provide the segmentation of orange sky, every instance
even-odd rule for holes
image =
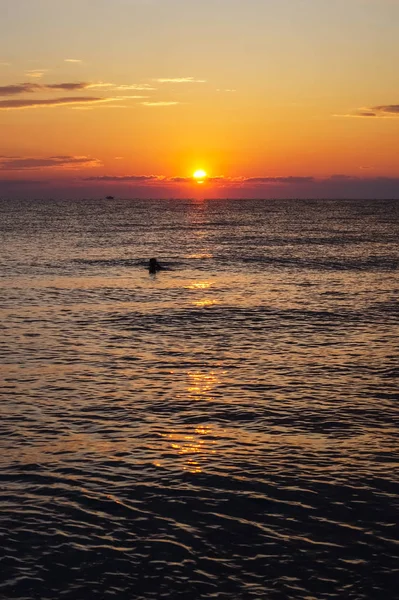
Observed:
[[[8,4],[0,28],[0,193],[58,193],[162,196],[203,195],[211,196],[250,195],[261,196],[359,194],[372,189],[376,195],[399,194],[399,94],[395,69],[399,56],[399,3],[393,0],[257,0],[117,0],[71,0],[67,5],[49,0],[20,0]],[[191,181],[193,171],[203,168],[210,177],[202,186]]]

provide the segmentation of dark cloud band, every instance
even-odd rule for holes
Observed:
[[[26,83],[17,84],[5,86],[0,86],[0,96],[12,96],[27,93],[32,93],[44,91],[49,91],[53,90],[58,91],[70,91],[87,89],[91,85],[86,82],[70,82],[55,84],[42,84],[26,82]]]
[[[21,109],[47,107],[78,104],[93,104],[112,101],[116,99],[110,98],[105,99],[98,97],[60,97],[62,98],[48,99],[42,99],[32,100],[28,99],[24,100],[20,99],[2,100],[0,102],[0,110]]]
[[[94,158],[83,156],[52,156],[50,157],[42,158],[20,157],[17,158],[13,157],[8,158],[4,157],[0,158],[0,171],[19,171],[39,169],[77,167],[93,167],[100,166],[100,161]]]

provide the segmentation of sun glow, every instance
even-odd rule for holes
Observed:
[[[197,182],[198,183],[203,183],[207,176],[207,174],[204,170],[200,169],[198,170],[197,170],[193,173],[193,177]]]

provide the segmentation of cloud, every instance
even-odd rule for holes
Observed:
[[[335,174],[324,178],[300,177],[293,175],[274,177],[267,176],[257,177],[208,177],[209,185],[197,186],[192,177],[137,174],[121,175],[75,176],[72,169],[82,169],[98,165],[99,161],[90,157],[68,156],[61,155],[42,158],[20,157],[2,157],[0,164],[9,161],[9,172],[3,169],[0,173],[0,192],[17,196],[29,190],[33,193],[47,193],[49,198],[54,197],[56,193],[78,197],[88,193],[95,195],[113,185],[119,194],[144,198],[155,197],[186,197],[197,191],[210,197],[231,198],[310,198],[314,199],[333,198],[357,198],[361,199],[378,198],[399,198],[399,177],[366,177],[343,174]],[[54,173],[54,177],[49,180],[42,178],[43,172]],[[34,180],[34,174],[38,174],[39,180]],[[60,179],[60,170],[65,175]]]
[[[399,104],[395,104],[391,105],[381,105],[373,107],[372,108],[371,110],[392,114],[399,114]]]
[[[176,177],[164,178],[163,177],[163,181],[173,183],[185,183],[192,182],[194,178],[186,177],[174,176]]]
[[[86,106],[84,105],[72,105],[69,109],[69,110],[82,111],[91,111],[93,110],[93,106],[91,105]],[[103,106],[101,105],[96,105],[96,107],[99,106]]]
[[[0,96],[11,96],[44,92],[53,91],[76,91],[92,89],[97,89],[125,91],[153,91],[157,89],[147,84],[114,85],[116,84],[105,82],[84,82],[66,82],[47,84],[32,82],[23,82],[23,83],[0,86]],[[41,70],[29,71],[26,75],[30,77],[39,78],[45,73]],[[122,96],[125,98],[133,97],[134,98],[145,98],[149,96]]]
[[[87,89],[91,85],[85,82],[68,82],[53,84],[43,84],[26,82],[24,83],[4,86],[0,86],[0,96],[19,95],[19,94],[30,93],[45,91],[74,91]]]
[[[46,91],[72,91],[92,89],[111,88],[118,90],[152,90],[155,89],[145,85],[123,86],[116,86],[112,83],[96,82],[98,83],[86,82],[64,82],[51,84],[47,84],[28,82],[18,84],[14,84],[5,86],[0,86],[0,96],[5,96]],[[31,75],[35,77],[39,75]]]
[[[18,100],[20,99],[4,100],[0,100],[0,110],[26,109],[33,108],[38,108],[60,106],[78,104],[93,104],[118,100],[114,98],[82,97],[61,97],[63,98],[38,100]]]
[[[161,78],[155,79],[153,80],[159,83],[206,83],[206,80],[198,79],[193,78],[195,77],[180,77],[176,78]]]
[[[10,185],[14,186],[23,185],[33,185],[40,184],[38,185],[49,184],[51,180],[31,179],[0,179],[0,185],[4,185],[5,186]]]
[[[298,184],[307,183],[311,183],[314,181],[314,177],[310,176],[281,176],[273,177],[267,176],[265,177],[252,177],[234,180],[235,182],[249,184],[255,183],[256,184],[267,184],[280,183],[287,184],[291,183]]]
[[[161,175],[125,175],[121,176],[115,175],[104,175],[102,176],[94,176],[83,178],[84,181],[103,182],[127,183],[131,182],[136,183],[160,183],[164,184],[173,183],[193,183],[193,177],[183,177],[179,176],[169,177]]]
[[[371,117],[378,118],[393,118],[399,115],[399,104],[393,104],[389,105],[380,105],[369,107],[360,108],[352,113],[344,114],[334,114],[333,117],[345,117],[354,118],[358,117],[363,118],[367,118]]]
[[[150,182],[150,181],[154,182],[163,181],[165,178],[161,176],[147,175],[138,175],[116,176],[110,176],[106,175],[104,176],[95,176],[84,178],[83,177],[83,181],[90,181],[111,182],[109,181],[116,182]]]
[[[70,91],[86,89],[92,86],[85,82],[65,82],[67,83],[52,84],[46,85],[41,87],[46,90],[57,90]]]
[[[17,84],[4,86],[0,86],[0,96],[16,95],[28,92],[30,93],[37,90],[42,88],[39,84],[31,83],[20,83],[22,84]]]
[[[359,111],[354,115],[351,116],[366,117],[377,117],[377,115],[375,112],[367,111]]]
[[[44,158],[20,157],[0,157],[0,171],[18,171],[53,168],[88,168],[101,166],[101,163],[98,159],[84,156],[57,155]]]
[[[334,174],[328,177],[319,179],[312,176],[244,177],[228,177],[218,176],[206,178],[206,182],[209,186],[209,190],[229,190],[234,193],[240,190],[249,190],[257,194],[269,194],[268,190],[272,190],[272,194],[276,193],[280,197],[288,197],[293,193],[297,196],[308,194],[323,197],[334,197],[335,193],[345,195],[345,190],[352,197],[363,194],[368,197],[369,193],[374,190],[375,196],[381,195],[389,198],[390,192],[394,196],[399,188],[399,178],[391,177],[361,177],[343,174]],[[96,183],[135,184],[141,187],[151,187],[156,186],[158,189],[181,185],[197,185],[192,176],[180,176],[146,175],[135,174],[133,175],[104,175],[84,177],[81,181]]]
[[[182,103],[175,101],[155,101],[151,102],[149,101],[147,102],[142,102],[141,104],[145,106],[158,107],[172,106],[177,105]]]
[[[313,183],[316,178],[309,176],[301,177],[297,176],[275,177],[238,177],[232,178],[220,176],[208,177],[205,179],[209,183],[220,183],[227,186],[232,185],[249,185],[253,184],[257,185],[268,184],[296,184]],[[164,184],[171,183],[194,183],[193,177],[177,176],[170,177],[162,175],[126,175],[120,176],[106,175],[85,178],[86,181],[140,182],[159,182]]]
[[[370,111],[356,111],[358,112],[343,114],[335,114],[331,115],[334,117],[341,118],[354,118],[373,117],[377,117],[377,114]]]
[[[94,82],[86,83],[85,86],[88,89],[104,88],[105,89],[107,88],[120,91],[127,91],[131,90],[138,91],[154,91],[158,89],[148,84],[121,84],[121,85],[113,83],[107,82],[99,82]]]
[[[153,87],[148,84],[126,84],[122,85],[106,84],[113,86],[114,89],[119,90],[129,90],[144,91],[151,90],[153,91],[157,89]]]
[[[110,83],[102,82],[97,82],[95,83],[87,83],[86,86],[88,88],[104,88],[115,87],[114,84]]]
[[[143,95],[119,95],[115,97],[118,99],[143,99],[148,98],[151,96]]]
[[[91,111],[95,109],[97,110],[100,109],[126,109],[131,108],[127,105],[102,103],[97,103],[95,104],[89,105],[87,106],[73,105],[68,109],[70,110],[81,111]],[[113,99],[116,100],[118,99]]]
[[[214,183],[223,182],[227,184],[234,182],[234,178],[228,178],[221,176],[208,176],[204,177],[204,181],[207,181],[209,183]],[[191,183],[196,182],[192,176],[190,177],[175,176],[173,177],[164,178],[164,180],[173,183]],[[242,179],[239,180],[242,181]]]
[[[25,75],[27,77],[38,79],[42,78],[44,75],[48,70],[49,69],[34,69],[26,72]]]
[[[80,63],[84,62],[80,59],[66,58],[68,59],[64,59],[64,62],[73,63]]]

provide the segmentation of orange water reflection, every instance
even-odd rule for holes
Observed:
[[[188,290],[196,291],[209,290],[213,286],[214,282],[206,281],[199,281],[193,282],[184,286]],[[218,299],[213,299],[208,297],[204,297],[200,298],[197,297],[196,299],[192,301],[192,304],[197,307],[203,308],[204,307],[209,307],[219,303]]]
[[[200,282],[195,282],[185,286],[184,285],[185,289],[196,290],[201,289],[199,290],[205,289],[209,289],[213,284],[212,282],[206,281],[198,281]]]
[[[205,307],[212,306],[218,304],[218,301],[216,300],[206,299],[203,299],[199,300],[193,301],[193,305],[199,307]]]
[[[196,426],[192,434],[186,434],[174,432],[169,434],[163,434],[167,440],[170,448],[177,452],[179,456],[184,457],[184,461],[182,466],[183,470],[193,473],[200,473],[203,471],[201,464],[208,455],[217,453],[214,447],[218,440],[210,438],[213,436],[213,431],[210,427],[202,426]]]
[[[189,382],[187,390],[192,398],[197,399],[201,398],[202,400],[204,396],[209,396],[210,401],[212,399],[210,394],[215,387],[220,381],[219,375],[212,371],[207,373],[203,373],[198,371],[198,372],[188,372]]]
[[[186,256],[185,258],[192,259],[202,259],[213,258],[213,254],[212,253],[204,252],[201,252],[197,253],[193,253]]]
[[[183,470],[192,473],[201,473],[204,467],[204,463],[208,462],[211,455],[215,455],[217,451],[216,447],[219,442],[217,431],[217,427],[206,425],[194,425],[192,426],[184,427],[184,430],[175,430],[161,435],[167,443],[168,453],[171,449],[181,461]],[[219,383],[224,372],[206,371],[208,372],[194,371],[187,372],[188,381],[186,387],[188,398],[205,401],[212,400],[212,392]],[[156,466],[161,466],[160,462]]]

